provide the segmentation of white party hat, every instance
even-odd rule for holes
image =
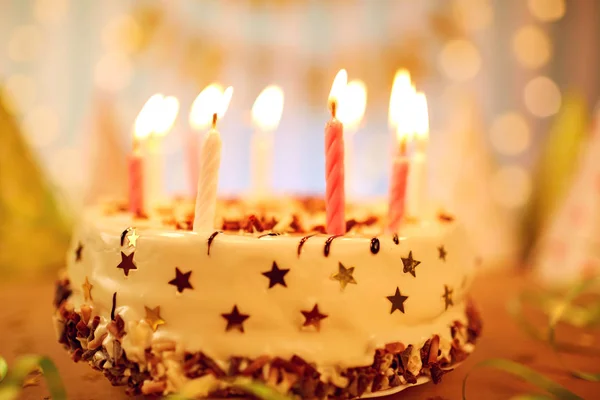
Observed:
[[[570,188],[562,204],[554,214],[552,221],[542,235],[534,254],[534,266],[538,275],[546,284],[565,284],[600,272],[600,126],[599,122],[600,112],[596,110],[592,133],[584,144],[581,158]]]

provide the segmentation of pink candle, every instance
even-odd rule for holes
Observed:
[[[389,232],[397,232],[405,213],[406,190],[409,165],[408,157],[406,155],[406,139],[402,138],[400,144],[400,150],[393,163],[391,178],[388,216],[389,218]]]
[[[143,158],[136,142],[134,145],[134,149],[128,160],[129,176],[129,211],[135,215],[143,214],[144,209],[144,187],[143,183],[144,179],[143,172]]]
[[[328,234],[335,235],[342,235],[346,232],[345,209],[344,164],[344,148],[343,125],[340,121],[336,119],[336,109],[337,105],[335,99],[331,103],[332,118],[327,124],[325,130],[326,170],[326,230]]]

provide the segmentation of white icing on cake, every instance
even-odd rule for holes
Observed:
[[[156,220],[136,220],[124,213],[107,216],[95,209],[86,214],[74,239],[73,248],[68,260],[68,274],[73,292],[71,299],[77,309],[85,301],[82,286],[87,277],[93,287],[91,291],[94,313],[109,321],[113,294],[117,292],[116,311],[124,320],[127,327],[145,324],[145,307],[154,308],[160,305],[160,316],[166,322],[153,333],[148,326],[144,334],[125,336],[123,347],[128,356],[143,355],[143,350],[153,340],[165,338],[174,339],[180,348],[190,352],[201,351],[218,362],[224,362],[233,356],[258,357],[264,355],[288,358],[297,355],[320,366],[352,367],[370,365],[376,348],[395,341],[418,346],[437,333],[442,343],[452,342],[449,326],[455,321],[465,322],[465,295],[473,272],[474,257],[466,243],[466,235],[458,223],[435,220],[405,225],[399,234],[398,245],[389,234],[377,236],[381,247],[376,255],[370,251],[372,236],[348,235],[334,239],[331,243],[329,256],[323,255],[327,235],[317,235],[306,240],[299,256],[297,250],[302,234],[261,237],[226,233],[217,234],[207,254],[209,233],[167,230]],[[232,312],[233,305],[250,317],[243,323],[244,333],[234,329],[226,332],[227,321],[220,315]],[[302,327],[305,319],[300,311],[310,311],[316,303],[326,317],[321,322],[319,331],[311,327]],[[189,283],[194,287],[180,293],[169,283],[175,276],[175,267],[184,272],[192,271]],[[269,289],[269,279],[262,274],[270,270],[274,261],[280,269],[290,269],[284,278],[287,287],[278,284]],[[353,277],[357,284],[349,283],[342,292],[340,282],[331,278],[338,273],[339,262],[347,268],[354,267]],[[136,269],[125,276],[123,269],[118,269],[122,251],[128,256],[133,250]],[[397,310],[390,314],[393,305],[386,296],[394,296],[397,287],[408,299],[403,303],[405,314]],[[139,236],[135,247],[129,247],[127,237],[121,247],[121,232],[134,225]],[[415,269],[416,277],[404,271],[402,259],[410,255],[421,263]],[[445,284],[453,291],[453,304],[446,309],[443,297]],[[80,242],[83,247],[80,260],[76,260],[75,251]],[[445,261],[440,256],[440,245],[446,251]]]

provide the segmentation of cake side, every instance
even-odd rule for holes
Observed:
[[[109,321],[115,295],[114,311],[128,324],[147,324],[147,311],[160,307],[160,324],[151,337],[176,339],[189,351],[201,350],[218,361],[234,356],[256,357],[262,355],[299,356],[322,365],[358,366],[369,364],[374,349],[398,340],[408,343],[421,343],[456,320],[464,320],[464,301],[472,270],[473,258],[465,246],[462,229],[455,223],[433,222],[429,225],[407,226],[400,236],[357,237],[301,236],[291,235],[269,236],[242,236],[216,232],[206,235],[190,232],[143,229],[130,230],[128,218],[118,222],[112,217],[103,222],[84,221],[68,264],[74,305],[92,304],[97,314]],[[234,306],[241,318],[247,317],[232,329],[230,322],[236,315]],[[84,285],[87,281],[92,287],[87,301]],[[130,244],[131,234],[137,235],[134,246]]]

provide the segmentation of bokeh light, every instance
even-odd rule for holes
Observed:
[[[110,51],[119,51],[130,54],[139,48],[142,38],[142,31],[137,21],[130,14],[122,14],[111,19],[102,30],[102,42],[106,49]]]
[[[468,32],[475,32],[486,28],[492,24],[494,11],[492,6],[490,0],[455,0],[453,3],[453,11],[454,17],[461,26]]]
[[[565,0],[527,0],[527,3],[529,10],[534,17],[541,21],[546,22],[551,22],[556,21],[563,17],[566,11],[566,4]]]
[[[44,148],[54,143],[59,136],[60,128],[60,120],[55,110],[48,106],[41,105],[34,108],[27,113],[25,115],[23,122],[24,129],[31,145],[37,148]]]
[[[514,112],[508,112],[496,117],[492,122],[490,129],[490,139],[493,146],[500,154],[511,156],[521,153],[529,147],[531,140],[531,135],[529,127],[525,119],[521,114]]]
[[[442,51],[439,60],[440,67],[443,73],[449,78],[456,81],[466,81],[474,77],[480,69],[481,65],[481,57],[476,47],[470,42],[466,40],[458,39],[447,42]]]
[[[43,24],[57,24],[63,21],[67,15],[69,7],[69,0],[36,0],[33,7],[33,13],[36,20]]]
[[[517,165],[508,165],[499,168],[493,176],[490,182],[490,189],[492,197],[497,204],[510,209],[523,207],[529,200],[532,189],[531,175],[522,167]]]
[[[35,82],[31,76],[24,74],[13,74],[7,78],[5,85],[5,89],[17,109],[16,111],[29,109],[35,102],[37,94],[37,90]]]
[[[552,45],[549,37],[543,30],[536,26],[529,25],[521,28],[517,31],[513,38],[513,50],[517,59],[522,66],[533,69],[538,68],[546,64],[549,60],[552,54]]]
[[[109,92],[117,92],[125,88],[131,81],[133,67],[129,59],[125,55],[118,53],[106,53],[100,60],[96,66],[94,76],[95,83],[100,88]]]
[[[559,110],[561,105],[561,93],[556,83],[546,76],[538,76],[529,81],[526,85],[524,91],[524,101],[528,111],[535,116],[543,118],[556,114]]]
[[[15,28],[10,36],[8,47],[8,55],[11,60],[19,62],[31,61],[38,57],[40,52],[43,39],[42,33],[38,27],[34,25],[24,25]]]

